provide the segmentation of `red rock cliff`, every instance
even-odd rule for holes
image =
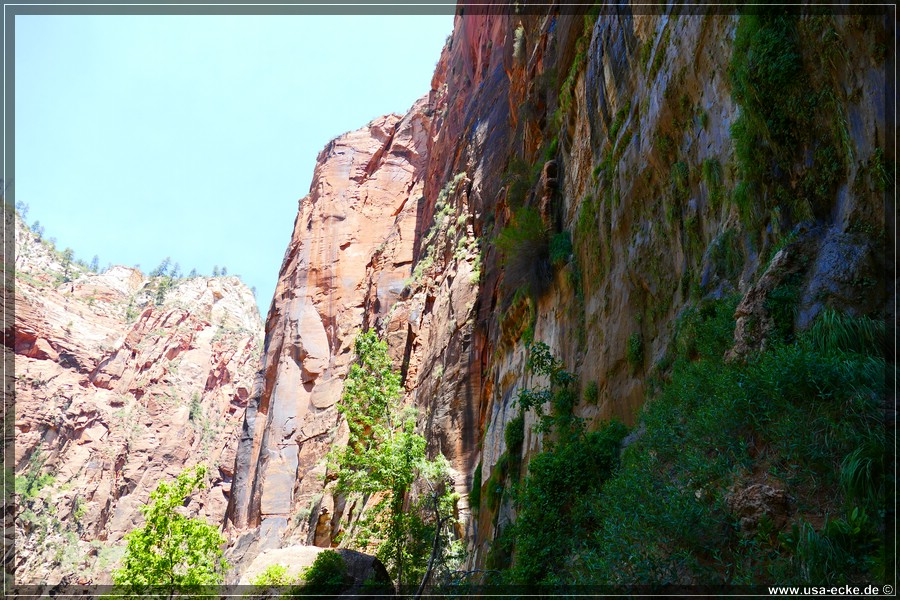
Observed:
[[[116,265],[101,275],[70,264],[68,282],[64,282],[65,261],[16,219],[15,333],[8,338],[15,355],[15,463],[17,495],[15,578],[18,584],[70,582],[109,583],[109,574],[123,549],[116,541],[143,522],[138,510],[161,479],[170,479],[199,461],[208,465],[208,488],[191,502],[188,511],[218,525],[222,522],[231,488],[238,427],[251,391],[261,337],[261,325],[252,292],[235,277],[177,279],[149,278],[136,269]]]
[[[244,424],[229,515],[236,532],[245,532],[232,549],[238,561],[260,549],[296,543],[330,546],[362,508],[330,495],[324,458],[331,445],[341,443],[342,425],[333,406],[340,394],[354,332],[372,326],[385,336],[432,452],[448,457],[461,499],[458,510],[472,565],[481,566],[494,537],[515,515],[507,493],[496,510],[483,506],[473,520],[467,492],[488,482],[505,449],[504,428],[517,413],[516,392],[535,383],[525,370],[527,338],[543,341],[578,378],[579,390],[595,385],[593,402],[579,401],[572,411],[591,427],[612,416],[632,425],[646,396],[648,372],[666,355],[677,315],[700,295],[742,294],[744,320],[760,308],[753,303],[767,267],[762,258],[782,239],[778,213],[756,230],[743,223],[739,209],[714,195],[736,185],[729,128],[739,113],[727,76],[736,16],[631,15],[626,8],[586,20],[582,14],[487,15],[470,6],[456,24],[437,66],[430,95],[403,117],[387,117],[332,142],[319,157],[310,194],[303,198],[268,320],[264,363]],[[863,221],[884,232],[879,197],[870,186],[850,187],[885,141],[881,74],[859,43],[835,76],[848,83],[834,100],[851,126],[845,133],[856,157],[830,191],[804,259],[815,268],[804,276],[797,327],[804,327],[828,302],[843,309],[870,313],[891,305],[880,291],[858,294],[828,256],[851,255],[856,279],[876,280],[881,257],[876,246],[853,230]],[[571,253],[549,272],[546,290],[535,299],[513,294],[520,282],[504,271],[493,241],[517,204],[535,207],[548,231],[570,232]],[[525,415],[524,461],[544,447],[533,410]],[[737,263],[725,271],[714,256],[727,240],[735,240]],[[760,343],[747,337],[739,318],[736,351]],[[703,163],[722,166],[715,186],[702,173]],[[852,39],[849,22],[836,20],[835,27]],[[642,356],[626,356],[631,344]]]

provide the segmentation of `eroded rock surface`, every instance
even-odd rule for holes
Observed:
[[[121,537],[144,522],[138,510],[161,479],[171,479],[199,461],[208,465],[208,488],[192,498],[188,511],[221,525],[231,491],[238,427],[251,391],[261,343],[261,325],[253,294],[235,277],[177,279],[149,278],[136,269],[118,266],[98,275],[64,261],[16,219],[16,256],[15,327],[9,343],[15,353],[15,466],[18,504],[16,518],[16,580],[18,584],[55,583],[66,577],[72,583],[109,583],[110,571],[122,553]]]
[[[403,117],[388,116],[333,141],[319,156],[312,187],[300,207],[266,328],[268,339],[263,365],[244,423],[229,516],[246,561],[257,551],[297,543],[333,546],[364,507],[332,494],[324,456],[344,435],[336,410],[356,331],[374,326],[388,341],[394,365],[403,375],[407,403],[417,407],[430,452],[448,457],[459,500],[460,535],[467,539],[470,566],[482,566],[491,542],[514,513],[506,495],[497,511],[483,505],[476,515],[468,506],[468,491],[487,482],[505,451],[504,427],[520,412],[514,401],[520,388],[542,384],[525,370],[528,339],[543,341],[578,379],[579,390],[596,385],[593,401],[580,400],[573,412],[591,427],[613,416],[631,425],[646,397],[646,375],[665,360],[679,314],[706,299],[741,294],[735,357],[763,348],[775,324],[766,298],[787,285],[800,303],[792,326],[802,329],[827,305],[856,314],[894,314],[884,293],[878,240],[892,239],[872,167],[885,143],[883,72],[866,54],[868,30],[848,18],[835,17],[834,30],[847,41],[846,63],[834,66],[835,101],[846,121],[846,141],[853,151],[829,193],[831,207],[819,207],[791,246],[788,234],[801,219],[773,213],[754,226],[730,198],[738,182],[730,127],[740,113],[728,76],[737,17],[729,15],[632,14],[625,6],[586,21],[583,14],[485,14],[471,6],[459,17],[435,69],[431,92]],[[514,293],[521,284],[508,275],[494,240],[520,205],[534,206],[548,230],[569,233],[572,249],[550,272],[547,291],[535,300]],[[524,463],[545,445],[532,410],[525,414]],[[626,357],[629,344],[641,349],[637,360]],[[481,481],[471,481],[480,462]]]

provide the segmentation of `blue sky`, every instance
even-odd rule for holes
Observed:
[[[267,313],[300,198],[307,194],[317,154],[329,140],[388,112],[403,113],[428,90],[440,51],[452,28],[452,15],[432,16],[17,16],[15,45],[15,200],[29,205],[28,222],[41,221],[47,237],[56,237],[58,248],[71,247],[86,262],[98,254],[101,264],[139,265],[146,274],[168,256],[186,273],[195,268],[203,275],[222,265],[255,288],[262,317]]]

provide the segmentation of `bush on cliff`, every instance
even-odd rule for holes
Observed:
[[[520,286],[526,289],[533,299],[540,298],[550,286],[553,272],[550,260],[550,236],[537,210],[526,206],[515,213],[510,224],[502,229],[495,243],[503,255],[504,279],[508,286]],[[512,296],[514,292],[513,288],[508,287],[508,297]]]
[[[147,522],[144,526],[125,535],[127,546],[121,567],[112,574],[118,592],[146,597],[170,597],[174,594],[195,592],[221,583],[228,565],[222,557],[222,547],[226,541],[216,528],[200,518],[190,518],[178,512],[193,492],[202,487],[206,471],[205,466],[199,465],[180,474],[174,482],[161,482],[150,496],[150,501],[140,509]]]
[[[882,323],[827,313],[810,329],[789,343],[774,341],[768,350],[744,364],[723,362],[723,352],[732,344],[734,298],[705,304],[685,314],[674,339],[674,362],[658,397],[648,403],[642,416],[647,433],[624,451],[621,467],[593,499],[587,513],[594,524],[576,550],[558,562],[568,566],[550,575],[545,581],[614,584],[833,584],[855,580],[876,581],[893,562],[884,535],[893,526],[885,520],[884,507],[890,504],[885,432],[880,412],[885,388]],[[749,513],[744,499],[762,491],[769,495],[758,514]],[[572,530],[587,521],[568,524]]]

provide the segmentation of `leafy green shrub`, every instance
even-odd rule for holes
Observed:
[[[629,100],[624,107],[621,108],[616,114],[609,130],[609,139],[614,142],[621,128],[629,114],[631,109],[631,101]]]
[[[743,257],[738,237],[737,230],[732,228],[727,230],[715,239],[711,246],[709,258],[717,273],[728,280],[733,280],[740,274],[743,266]]]
[[[189,420],[193,422],[198,422],[203,418],[203,413],[202,406],[199,393],[195,392],[192,395],[189,410]]]
[[[671,31],[667,24],[663,32],[661,41],[657,47],[656,52],[650,71],[650,79],[655,79],[661,67],[669,46]]]
[[[516,211],[525,205],[528,195],[537,183],[540,176],[540,165],[533,165],[520,158],[513,156],[510,160],[508,167],[504,174],[503,180],[507,187],[507,203],[512,211]]]
[[[682,202],[687,198],[689,191],[689,169],[687,163],[680,161],[672,165],[671,179],[673,194],[676,199]]]
[[[500,457],[492,470],[491,475],[485,485],[485,498],[489,509],[494,513],[498,509],[504,492],[506,479],[508,474],[509,460],[507,453],[503,453]]]
[[[778,206],[785,215],[797,220],[824,216],[830,211],[832,196],[844,167],[845,155],[838,144],[833,128],[822,123],[824,114],[831,114],[844,132],[844,120],[830,89],[819,89],[805,69],[801,48],[797,16],[774,9],[745,13],[739,20],[729,69],[734,99],[741,107],[741,112],[731,129],[738,172],[745,187],[736,197],[744,224],[752,224]],[[804,148],[814,149],[812,164],[807,166]],[[745,206],[746,201],[768,198],[754,207]],[[763,187],[770,189],[770,193],[764,193]]]
[[[886,477],[875,457],[885,457],[885,431],[878,426],[885,365],[876,336],[850,350],[825,340],[842,340],[844,334],[830,330],[839,320],[819,318],[818,331],[798,334],[792,344],[776,344],[746,364],[722,362],[722,353],[731,345],[737,297],[704,303],[681,316],[676,330],[675,353],[670,379],[642,412],[646,433],[624,452],[621,466],[590,503],[593,527],[580,538],[585,540],[557,563],[563,565],[552,575],[557,581],[622,585],[671,583],[674,578],[711,584],[735,584],[818,581],[832,583],[871,576],[886,550],[883,526],[867,516],[866,507],[883,506],[887,494]],[[736,482],[747,482],[747,474],[763,467],[794,496],[792,520],[779,537],[771,522],[761,521],[756,536],[739,535],[737,519],[726,501]],[[833,516],[817,531],[803,516],[824,511]]]
[[[702,176],[709,193],[709,199],[711,207],[715,209],[720,205],[723,197],[723,185],[721,165],[718,160],[711,158],[706,158],[702,164]]]
[[[635,332],[628,337],[626,349],[626,358],[633,372],[637,372],[643,365],[643,341],[639,332]]]
[[[469,496],[469,503],[471,508],[476,511],[479,510],[481,498],[482,476],[482,463],[480,460],[472,476],[472,484]]]
[[[331,550],[324,550],[317,555],[313,563],[304,573],[302,577],[305,583],[302,588],[304,593],[328,592],[338,592],[348,584],[346,564],[338,552]]]
[[[525,419],[524,414],[521,410],[516,416],[508,422],[504,432],[504,436],[506,444],[506,454],[508,458],[508,474],[512,476],[514,480],[518,480],[521,468],[523,446],[525,434]]]
[[[251,581],[252,585],[268,587],[277,587],[291,585],[297,581],[289,577],[289,573],[288,568],[280,564],[272,564]]]
[[[584,396],[584,400],[587,404],[592,405],[597,405],[599,401],[599,390],[598,385],[596,381],[592,381],[587,384],[585,389]]]
[[[675,148],[675,142],[669,134],[657,134],[654,140],[654,145],[658,152],[665,158],[669,158],[673,155]]]
[[[498,236],[496,243],[502,254],[502,262],[504,266],[504,280],[509,291],[513,285],[524,287],[534,299],[540,298],[547,290],[552,280],[552,272],[550,260],[550,239],[536,208],[525,207],[514,214],[512,222],[503,229]]]
[[[222,548],[226,541],[217,528],[198,518],[188,518],[177,511],[195,490],[202,488],[206,470],[205,466],[199,465],[180,474],[174,482],[161,482],[150,496],[150,502],[140,509],[147,523],[125,535],[127,546],[121,568],[113,573],[113,580],[117,588],[125,593],[141,595],[158,594],[170,597],[176,592],[196,589],[221,583],[228,565],[222,557]]]
[[[516,416],[507,423],[504,434],[507,451],[512,454],[521,454],[522,447],[524,440],[524,414],[520,411]]]
[[[774,322],[774,335],[779,339],[786,342],[793,342],[794,330],[794,324],[796,319],[800,294],[800,284],[796,276],[790,276],[786,281],[769,292],[764,302],[764,306],[771,316]]]
[[[564,231],[554,235],[550,242],[549,252],[550,262],[555,266],[561,266],[568,262],[572,253],[572,244],[571,237],[568,231]]]
[[[613,421],[601,429],[537,455],[529,464],[529,473],[522,485],[516,504],[518,515],[514,528],[516,556],[513,571],[514,581],[530,584],[542,582],[565,562],[566,550],[591,531],[593,525],[590,513],[585,511],[584,501],[594,495],[618,465],[619,445],[628,430],[621,424]]]

